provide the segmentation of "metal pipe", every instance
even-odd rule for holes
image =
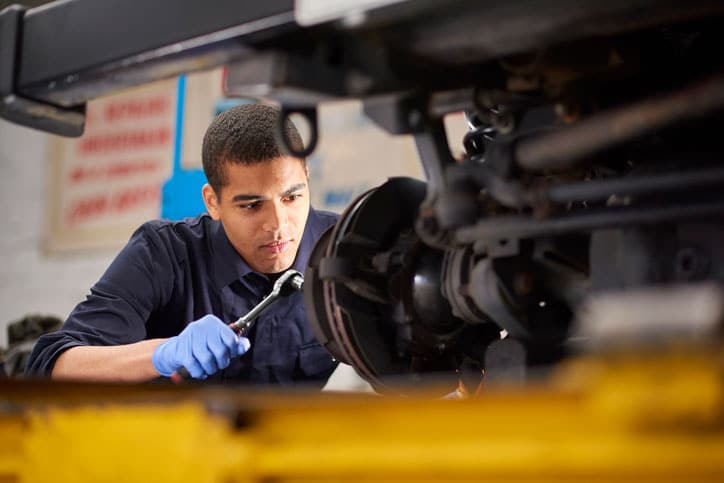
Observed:
[[[558,235],[572,232],[589,231],[605,228],[646,224],[652,224],[680,220],[715,217],[724,214],[724,200],[718,202],[652,207],[635,207],[615,209],[591,210],[581,213],[575,213],[547,219],[537,219],[527,216],[494,217],[480,222],[473,226],[457,229],[454,234],[455,243],[466,244],[485,239],[522,238],[549,235]]]
[[[718,185],[724,185],[724,168],[713,169],[685,172],[665,173],[652,175],[604,180],[595,180],[557,185],[543,190],[543,196],[554,203],[604,201],[612,195],[633,196],[667,193],[674,191],[694,191],[698,188],[710,187]]]
[[[532,171],[559,170],[570,168],[603,149],[613,147],[684,120],[709,114],[724,107],[724,77],[716,76],[705,81],[668,95],[642,101],[595,115],[568,128],[522,140],[515,146],[514,159],[520,168]]]

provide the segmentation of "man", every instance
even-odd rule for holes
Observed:
[[[300,292],[280,300],[257,320],[247,339],[236,335],[226,324],[246,313],[271,291],[275,279],[289,267],[303,272],[316,241],[338,216],[311,208],[306,161],[281,153],[275,140],[278,110],[263,104],[240,105],[217,116],[205,134],[202,151],[203,166],[208,182],[201,191],[209,214],[178,222],[154,221],[142,225],[92,289],[90,295],[74,309],[61,330],[39,338],[27,365],[27,374],[70,379],[138,382],[171,375],[184,366],[194,378],[259,383],[315,382],[321,387],[337,365],[330,355],[317,343],[307,321]],[[296,128],[288,121],[284,131],[297,150],[303,145]]]

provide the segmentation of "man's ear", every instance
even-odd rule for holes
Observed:
[[[213,188],[207,183],[202,187],[202,196],[207,210],[212,219],[217,221],[220,219],[220,215],[219,200]]]

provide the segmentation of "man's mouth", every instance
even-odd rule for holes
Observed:
[[[272,254],[277,254],[281,253],[286,250],[291,243],[290,239],[286,241],[280,240],[266,244],[262,245],[262,249]]]

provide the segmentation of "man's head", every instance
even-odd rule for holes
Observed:
[[[305,160],[291,157],[281,151],[276,141],[275,131],[278,123],[279,110],[273,107],[259,104],[245,104],[221,113],[212,123],[205,134],[202,151],[203,168],[209,183],[201,190],[208,212],[214,220],[221,220],[228,238],[236,250],[254,270],[264,273],[276,273],[288,269],[294,261],[302,237],[310,206],[307,166]],[[302,149],[301,137],[291,122],[287,121],[285,125],[286,134],[295,149]]]

